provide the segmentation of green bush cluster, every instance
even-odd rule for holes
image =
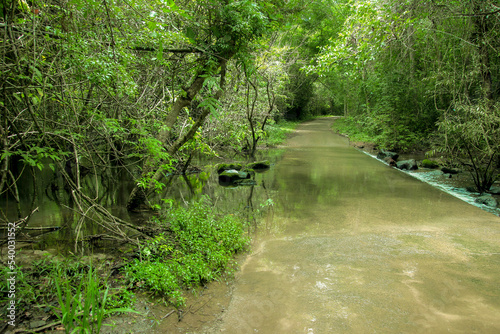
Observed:
[[[155,223],[164,227],[168,232],[163,233],[143,243],[140,250],[139,258],[135,260],[124,269],[125,275],[130,283],[147,289],[165,296],[170,303],[177,307],[184,305],[182,290],[186,288],[192,288],[213,280],[221,278],[224,273],[230,272],[234,254],[244,249],[249,242],[243,231],[244,224],[239,217],[232,215],[218,215],[208,197],[203,197],[198,201],[192,203],[188,208],[180,207],[175,208],[155,219]]]
[[[383,122],[389,123],[388,119],[370,117],[365,115],[360,115],[356,116],[352,116],[336,120],[332,128],[338,132],[349,136],[350,140],[355,141],[371,142],[377,144],[380,148],[402,151],[407,151],[420,145],[426,141],[423,134],[410,131],[409,128],[401,124],[390,127],[382,126]]]
[[[75,282],[65,275],[63,268],[58,270],[58,274],[54,277],[54,281],[56,288],[59,307],[55,307],[56,315],[64,326],[66,333],[78,333],[82,334],[93,333],[99,334],[103,324],[103,320],[110,315],[116,313],[130,312],[139,313],[130,308],[109,308],[108,302],[110,289],[106,281],[103,284],[96,270],[90,266],[87,271],[78,279],[79,283],[75,286]]]
[[[351,118],[343,118],[335,120],[333,126],[333,130],[339,133],[348,135],[351,141],[360,141],[369,142],[373,141],[373,137],[366,133],[363,129],[362,125],[358,123],[355,119]]]

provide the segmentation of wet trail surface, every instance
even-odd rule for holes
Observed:
[[[274,168],[279,191],[272,212],[254,238],[253,250],[241,264],[241,270],[236,279],[231,302],[219,322],[201,332],[224,333],[500,333],[500,219],[396,170],[392,169],[349,146],[346,139],[335,134],[330,129],[333,118],[307,122],[298,128],[297,135],[291,138],[283,158]]]

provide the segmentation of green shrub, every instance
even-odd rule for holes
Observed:
[[[125,268],[125,274],[130,283],[166,296],[170,303],[177,307],[183,306],[182,289],[194,287],[219,278],[230,269],[234,254],[244,249],[248,243],[248,239],[244,236],[243,223],[238,217],[230,215],[218,215],[207,196],[198,201],[192,203],[188,208],[178,207],[171,210],[159,218],[155,222],[169,231],[143,243],[141,247],[139,259],[137,259]]]
[[[392,120],[386,115],[377,115],[372,117],[368,115],[360,114],[362,115],[350,116],[345,118],[337,119],[333,125],[333,131],[347,135],[351,141],[357,141],[370,142],[376,144],[381,148],[399,151],[407,151],[420,145],[425,141],[422,134],[411,131],[410,127],[401,123],[399,124]]]
[[[354,118],[349,117],[347,118],[342,118],[336,119],[333,125],[332,129],[337,132],[346,135],[353,141],[374,142],[375,140],[374,136],[370,133],[367,133],[366,128],[364,128],[365,124]]]
[[[88,270],[80,279],[80,281],[76,288],[70,283],[71,279],[67,277],[64,270],[60,269],[54,279],[59,307],[55,308],[59,312],[54,312],[64,326],[66,333],[99,333],[102,325],[102,321],[109,315],[113,313],[132,312],[139,313],[129,308],[106,308],[108,297],[109,288],[106,281],[102,284],[96,271],[91,266]]]
[[[422,167],[427,168],[431,168],[431,169],[439,167],[439,164],[436,162],[432,160],[428,159],[424,159],[422,162]]]

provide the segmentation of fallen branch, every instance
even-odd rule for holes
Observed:
[[[61,321],[57,321],[59,322],[56,322],[46,325],[32,329],[26,330],[28,329],[17,329],[12,332],[13,333],[30,333],[43,331],[51,328],[62,324]]]

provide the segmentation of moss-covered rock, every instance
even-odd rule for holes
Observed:
[[[259,161],[248,164],[246,167],[252,169],[256,171],[269,169],[270,167],[270,162],[267,160],[263,160],[265,161]]]
[[[422,162],[422,167],[425,168],[434,169],[439,167],[439,164],[435,161],[428,159],[424,159]]]
[[[237,181],[246,179],[250,179],[251,175],[247,172],[232,169],[230,170],[226,170],[219,174],[219,183],[225,185],[233,184],[237,183]]]
[[[453,174],[458,174],[459,172],[458,170],[446,167],[442,167],[444,168],[441,168],[442,172],[446,174],[455,175]]]
[[[244,179],[240,180],[236,180],[234,183],[235,185],[242,186],[253,186],[257,185],[257,182],[255,180],[251,179]]]
[[[239,163],[226,163],[220,164],[216,166],[217,173],[219,174],[219,184],[223,186],[235,186],[242,185],[247,186],[252,185],[256,185],[256,181],[251,180],[255,175],[256,172],[263,172],[270,168],[270,162],[266,160],[262,161],[254,162],[244,166]]]
[[[232,163],[228,164],[224,163],[220,163],[222,164],[217,165],[216,169],[218,174],[220,175],[223,172],[229,170],[236,170],[238,171],[242,169],[242,165],[239,163]]]
[[[241,169],[241,172],[245,172],[249,174],[251,175],[249,176],[254,176],[255,174],[255,170],[251,168],[245,167]]]
[[[413,159],[409,159],[411,160],[407,160],[401,161],[396,163],[396,167],[399,169],[404,170],[417,170],[418,168],[416,161]]]

